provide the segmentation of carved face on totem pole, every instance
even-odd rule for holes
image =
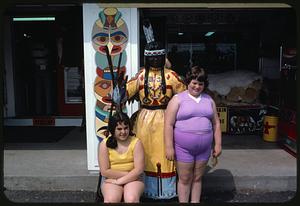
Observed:
[[[115,8],[106,8],[99,14],[99,18],[93,28],[93,34],[92,41],[94,49],[104,55],[106,55],[106,46],[108,47],[110,55],[114,56],[121,53],[125,48],[128,42],[128,29],[123,19],[121,19],[121,13]]]

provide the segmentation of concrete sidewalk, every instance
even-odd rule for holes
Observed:
[[[73,149],[69,148],[65,149],[56,149],[59,143],[55,144],[23,144],[21,149],[15,149],[21,146],[10,145],[9,149],[4,149],[4,186],[10,190],[67,191],[96,191],[98,176],[97,172],[89,172],[87,169],[87,151],[84,149]],[[203,184],[204,190],[239,191],[249,190],[278,191],[296,191],[297,186],[297,171],[296,173],[297,159],[281,149],[223,149],[218,165],[213,169],[208,165]],[[65,138],[62,142],[67,145],[69,143]],[[74,138],[74,132],[68,135]]]

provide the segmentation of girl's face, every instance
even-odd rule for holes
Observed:
[[[125,125],[124,122],[118,122],[118,123],[115,129],[115,135],[116,139],[120,141],[124,141],[127,140],[127,139],[129,135],[129,125]]]
[[[198,81],[193,79],[188,85],[188,91],[192,96],[197,97],[199,96],[204,89],[204,82],[200,82]]]

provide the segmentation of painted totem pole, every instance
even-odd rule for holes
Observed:
[[[125,67],[127,58],[125,49],[128,41],[128,29],[126,23],[121,17],[121,13],[115,8],[106,8],[99,13],[99,17],[94,24],[92,34],[92,45],[96,52],[95,55],[95,61],[97,66],[96,71],[97,75],[94,84],[94,94],[96,98],[95,115],[96,134],[99,141],[100,141],[107,136],[106,129],[101,129],[107,126],[109,117],[115,108],[112,103],[113,91],[116,85],[119,74],[127,72]],[[121,108],[125,111],[125,105]]]

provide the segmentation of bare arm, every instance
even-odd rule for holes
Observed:
[[[144,171],[145,163],[144,155],[144,151],[143,146],[140,140],[138,140],[135,146],[134,151],[134,169],[124,176],[119,178],[117,178],[116,183],[117,184],[121,185],[137,180]]]
[[[98,161],[100,168],[101,175],[107,178],[108,178],[116,179],[124,176],[129,172],[122,171],[118,171],[110,169],[110,164],[108,152],[108,149],[105,142],[103,140],[100,144],[100,145],[98,148]]]
[[[173,161],[175,152],[174,151],[173,134],[173,130],[176,119],[176,116],[179,106],[178,98],[175,96],[173,96],[169,103],[165,112],[164,123],[164,138],[165,144],[166,158],[171,161]]]
[[[221,138],[222,134],[220,124],[220,119],[219,119],[216,107],[215,102],[212,100],[214,116],[213,117],[213,125],[214,139],[215,143],[214,147],[213,154],[214,157],[218,157],[221,154],[222,148],[221,144],[222,140]]]

